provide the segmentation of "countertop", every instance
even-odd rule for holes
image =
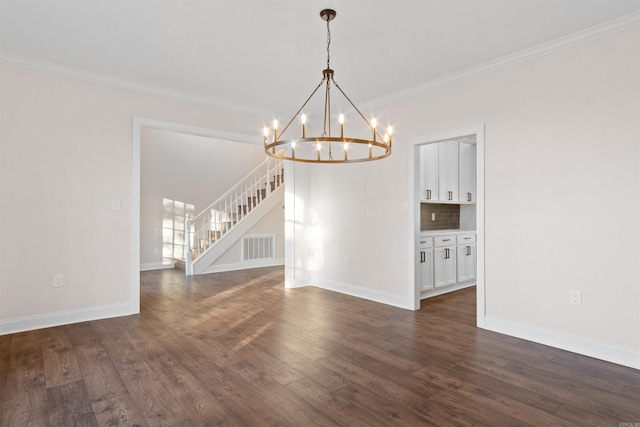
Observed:
[[[428,236],[449,235],[455,235],[472,233],[476,233],[476,230],[469,230],[453,229],[450,229],[446,230],[436,230],[420,231],[420,236]]]

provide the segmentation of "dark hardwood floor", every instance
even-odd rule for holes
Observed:
[[[2,426],[203,426],[207,425],[348,426],[432,425],[471,426],[577,425],[582,426],[640,426],[640,371],[475,328],[475,288],[423,301],[420,312],[403,310],[315,288],[283,289],[283,268],[268,268],[185,278],[181,271],[169,270],[141,273],[141,315],[89,322],[10,335],[0,336],[0,409]]]

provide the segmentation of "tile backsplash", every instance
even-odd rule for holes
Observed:
[[[460,205],[456,204],[445,204],[421,203],[420,210],[420,231],[434,230],[455,229],[460,229]],[[435,220],[432,222],[432,216],[435,212]]]

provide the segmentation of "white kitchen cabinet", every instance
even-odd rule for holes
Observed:
[[[420,239],[419,265],[420,273],[420,285],[422,291],[431,290],[433,289],[433,239],[430,237]]]
[[[434,287],[436,288],[457,283],[457,269],[456,258],[457,254],[456,247],[456,238],[452,235],[447,235],[445,236],[438,236],[434,238],[434,249],[433,253],[434,263]]]
[[[471,202],[475,203],[477,201],[476,178],[476,145],[468,142],[459,142],[459,202]]]
[[[427,201],[437,201],[438,199],[438,146],[440,144],[434,143],[421,146],[420,149],[420,200]]]
[[[456,236],[457,252],[457,281],[462,282],[475,279],[476,275],[476,237],[475,233],[469,233],[465,234],[460,234]]]
[[[463,282],[469,280],[475,279],[476,275],[476,244],[469,244],[467,245],[461,245],[457,246],[457,282]]]
[[[458,141],[445,141],[438,143],[438,201],[458,201],[458,169],[459,165],[458,160]]]

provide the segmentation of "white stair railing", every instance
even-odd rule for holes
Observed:
[[[190,230],[185,235],[185,252],[184,257],[187,274],[192,270],[192,263],[243,220],[264,200],[280,186],[284,184],[284,160],[268,157],[262,163],[215,201],[192,219],[187,215],[185,222],[185,230]]]

